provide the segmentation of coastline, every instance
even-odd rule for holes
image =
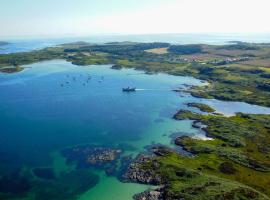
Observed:
[[[174,172],[167,172],[169,166],[172,165],[186,172],[179,173],[179,181],[182,182],[183,177],[187,176],[185,173],[195,173],[194,177],[189,175],[185,179],[191,180],[198,176],[202,177],[210,175],[217,178],[217,180],[212,180],[214,185],[199,186],[207,193],[208,190],[215,190],[212,186],[222,184],[224,178],[232,180],[223,186],[224,190],[219,192],[217,187],[215,192],[211,194],[205,194],[206,196],[200,198],[212,198],[216,199],[218,195],[227,196],[229,194],[228,199],[236,198],[229,195],[233,188],[234,196],[236,195],[244,196],[248,199],[270,199],[263,192],[261,189],[257,190],[257,191],[245,185],[253,186],[255,184],[247,173],[253,172],[253,176],[257,176],[262,172],[266,173],[270,171],[268,167],[269,163],[265,165],[260,161],[256,161],[255,157],[251,158],[235,158],[233,155],[238,152],[239,144],[235,143],[231,143],[226,139],[218,136],[212,135],[211,129],[204,127],[205,133],[213,139],[209,140],[203,140],[187,136],[183,136],[175,138],[175,144],[182,147],[186,151],[194,155],[193,157],[182,155],[170,148],[156,146],[151,150],[154,155],[153,157],[146,157],[143,155],[139,156],[136,161],[132,164],[127,173],[130,180],[135,182],[151,184],[160,186],[157,190],[149,190],[135,196],[135,199],[139,200],[144,199],[150,200],[171,199],[175,199],[177,196],[170,196],[176,193],[167,191],[173,190],[171,181],[175,182],[178,178],[177,178],[167,173],[172,173]],[[193,192],[197,190],[198,185],[194,184],[191,183],[187,183],[178,189],[185,192],[178,194],[177,198],[192,199],[198,194]],[[193,115],[186,117],[189,118],[199,120],[200,114]],[[257,188],[262,188],[267,180],[265,176],[263,181],[262,179],[261,187]],[[240,159],[251,159],[253,164],[248,160],[249,165],[243,160]],[[163,171],[159,168],[165,164],[166,171]],[[242,180],[238,180],[237,176],[246,177]],[[178,117],[179,113],[176,119],[184,120],[184,117]],[[242,116],[259,117],[255,115],[244,115]],[[269,118],[267,115],[259,115],[263,119],[264,117]],[[210,164],[211,160],[220,164]],[[216,151],[218,153],[218,157],[214,157]],[[248,172],[242,170],[246,168],[249,168]],[[227,186],[227,184],[233,184],[234,186]],[[184,189],[188,186],[189,190]],[[228,117],[222,117],[223,120]],[[231,152],[235,152],[231,156]],[[204,196],[202,193],[200,196]],[[239,173],[243,175],[238,175]]]

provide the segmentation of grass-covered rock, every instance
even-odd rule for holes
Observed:
[[[198,156],[189,158],[180,155],[174,152],[171,152],[166,155],[152,158],[152,162],[140,162],[141,166],[144,170],[148,170],[153,176],[161,177],[163,187],[161,191],[162,196],[160,199],[172,200],[181,199],[191,200],[195,199],[200,200],[205,199],[222,199],[226,200],[249,199],[269,199],[266,195],[257,190],[239,182],[238,181],[225,178],[225,176],[232,176],[238,171],[232,166],[227,164],[223,161],[218,161],[214,162],[214,157],[210,160],[203,156],[202,157]],[[151,163],[157,163],[154,165]]]
[[[200,111],[210,113],[216,112],[214,111],[216,110],[211,107],[205,104],[201,103],[188,103],[187,105],[190,107],[194,107],[199,109]]]

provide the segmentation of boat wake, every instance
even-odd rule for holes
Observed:
[[[136,91],[171,91],[171,89],[149,89],[137,88]]]

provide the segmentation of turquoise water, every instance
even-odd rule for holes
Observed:
[[[27,65],[22,72],[11,74],[0,74],[0,175],[5,175],[12,178],[5,179],[5,183],[17,188],[14,194],[32,198],[37,195],[39,199],[47,199],[51,196],[55,197],[64,190],[70,192],[69,198],[84,200],[130,200],[134,194],[146,190],[149,186],[130,183],[121,183],[116,175],[107,176],[103,170],[90,168],[85,170],[77,169],[73,162],[68,164],[60,151],[68,147],[85,144],[118,148],[122,150],[122,157],[129,155],[133,157],[145,150],[146,146],[153,144],[161,144],[169,146],[173,146],[170,135],[174,133],[191,135],[202,134],[191,127],[191,121],[176,121],[172,119],[173,114],[180,108],[186,108],[186,102],[204,101],[209,104],[214,104],[220,113],[227,106],[226,114],[235,112],[233,104],[221,101],[197,99],[189,95],[172,92],[171,89],[185,84],[196,85],[201,84],[200,80],[190,77],[178,77],[164,74],[148,75],[142,72],[131,69],[116,70],[110,69],[111,65],[91,66],[75,66],[63,60],[54,60]],[[31,174],[31,169],[37,167],[49,167],[61,178],[48,181],[38,179]],[[261,112],[269,112],[269,108],[256,107],[243,103],[237,103],[237,107],[247,108],[251,113]],[[18,185],[11,181],[22,175],[29,183],[28,189],[20,190],[25,181]],[[121,87],[135,86],[139,89],[134,93],[123,93]],[[5,199],[13,199],[12,194]],[[67,199],[61,196],[57,199]]]

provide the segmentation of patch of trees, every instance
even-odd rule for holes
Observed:
[[[216,48],[218,49],[233,50],[256,50],[260,49],[259,47],[251,44],[243,43],[237,43],[239,44],[226,45]]]
[[[56,52],[50,51],[43,50],[39,51],[36,51],[20,53],[4,54],[0,55],[0,64],[11,65],[15,66],[18,65],[27,64],[40,61],[46,60],[57,59],[62,57],[62,53],[60,52]]]
[[[224,69],[228,70],[226,71],[241,73],[257,74],[261,74],[262,78],[263,76],[264,71],[258,68],[242,68],[244,69],[238,68],[229,67]]]
[[[270,73],[265,72],[260,75],[262,78],[270,78]]]
[[[73,48],[75,49],[72,48],[68,48],[63,50],[65,51],[63,52],[69,53],[73,53],[78,52],[78,49]]]
[[[202,51],[202,47],[199,45],[173,45],[168,48],[168,51],[172,53],[183,54],[188,54],[201,53]]]
[[[257,88],[262,90],[269,91],[270,91],[270,81],[265,81],[265,82],[258,84]]]
[[[200,74],[207,75],[211,75],[213,73],[214,69],[214,68],[206,66],[202,66],[198,69]]]

